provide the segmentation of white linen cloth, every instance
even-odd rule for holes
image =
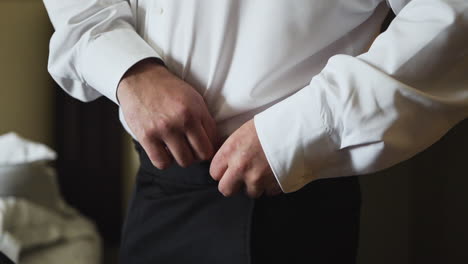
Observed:
[[[37,143],[23,138],[15,133],[11,132],[0,136],[0,166],[27,164],[46,162],[51,161],[56,159],[56,153],[47,146],[43,144]]]
[[[65,205],[59,213],[37,205],[33,202],[25,199],[14,197],[0,197],[0,250],[16,263],[23,264],[61,264],[65,263],[70,264],[97,264],[101,262],[100,240],[93,224],[85,218],[79,215],[77,211]]]
[[[457,123],[468,116],[468,41],[468,0],[238,0],[234,1],[184,0],[133,0],[129,1],[113,0],[43,0],[56,31],[50,42],[49,72],[62,88],[76,98],[87,102],[103,95],[116,102],[116,89],[123,74],[138,61],[151,57],[160,57],[171,71],[194,86],[204,98],[211,113],[217,122],[220,136],[228,136],[250,118],[254,118],[257,133],[270,165],[284,192],[294,191],[315,179],[372,173],[407,159],[431,145]],[[376,38],[390,6],[397,15],[387,31]],[[131,132],[121,115],[124,127]]]
[[[55,173],[55,171],[45,163],[55,159],[56,153],[45,145],[24,139],[13,133],[0,136],[0,250],[16,263],[25,264],[61,264],[65,263],[76,264],[98,264],[101,260],[101,242],[93,223],[65,203],[60,195]]]

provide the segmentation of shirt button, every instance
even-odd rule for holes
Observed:
[[[164,12],[164,9],[163,8],[159,8],[159,13],[161,16]]]

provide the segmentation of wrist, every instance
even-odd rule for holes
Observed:
[[[153,76],[155,75],[162,74],[167,71],[164,62],[158,58],[148,58],[138,62],[128,69],[125,73],[121,79],[117,88],[116,97],[117,95],[117,101],[120,103],[119,97],[120,99],[123,95],[124,92],[134,86],[135,82],[137,82],[141,75],[143,75],[150,71]]]

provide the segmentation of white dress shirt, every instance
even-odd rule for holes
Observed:
[[[457,123],[468,116],[468,0],[177,0],[90,0],[44,0],[55,30],[50,46],[49,71],[58,84],[75,98],[88,102],[102,95],[116,102],[116,89],[123,74],[138,61],[151,57],[161,58],[172,72],[192,85],[204,98],[211,113],[217,122],[220,135],[227,136],[253,117],[260,141],[274,173],[284,192],[291,192],[316,179],[364,174],[383,169],[409,158],[434,143]],[[385,33],[378,35],[381,24],[390,7],[398,15]],[[131,132],[121,114],[121,120],[127,131]]]

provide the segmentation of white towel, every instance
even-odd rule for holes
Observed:
[[[0,136],[0,166],[9,165],[13,165],[29,163],[44,162],[51,161],[56,159],[56,153],[48,147],[46,145],[38,143],[25,139],[14,133],[8,133]]]
[[[25,264],[99,264],[101,259],[101,242],[93,223],[82,216],[75,210],[66,204],[60,195],[55,173],[46,163],[56,158],[55,152],[46,146],[22,138],[15,134],[10,133],[0,137],[0,250],[16,263]]]

